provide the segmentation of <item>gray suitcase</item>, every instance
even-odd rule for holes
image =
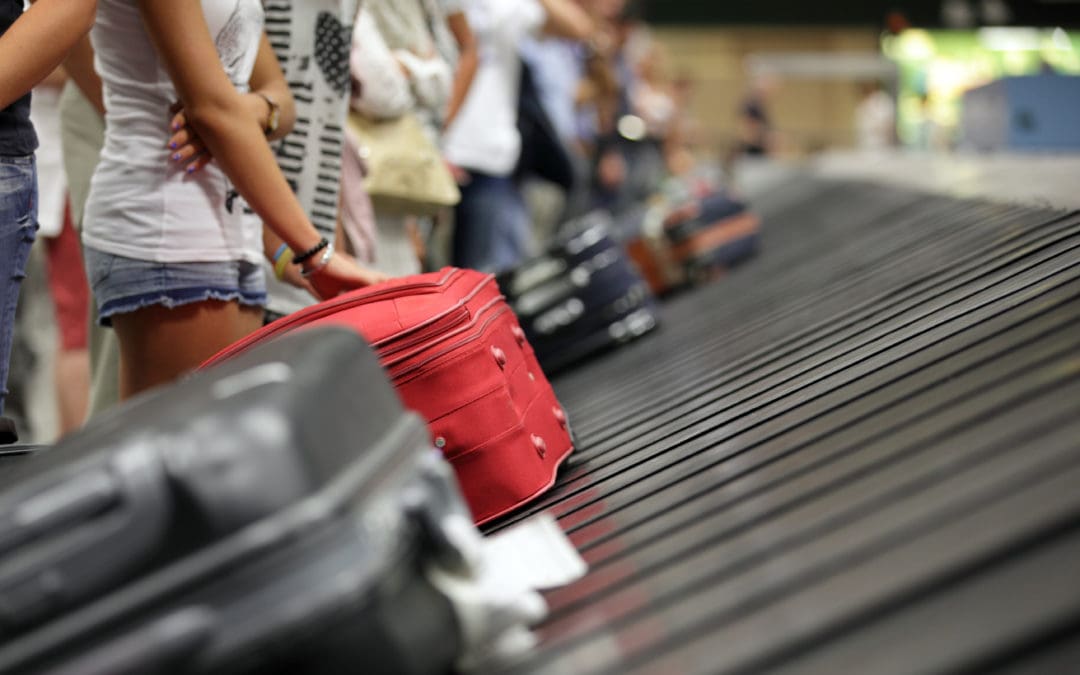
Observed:
[[[442,672],[461,654],[460,628],[451,603],[427,580],[425,566],[461,571],[468,563],[446,523],[468,517],[450,471],[430,445],[424,421],[402,407],[371,350],[351,331],[328,329],[301,332],[263,346],[178,385],[138,398],[53,448],[0,460],[0,672],[110,673],[279,672]]]

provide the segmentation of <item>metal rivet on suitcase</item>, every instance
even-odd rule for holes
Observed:
[[[440,436],[435,438],[434,443],[437,448],[441,449],[445,448],[446,444],[446,439]]]
[[[519,346],[523,347],[526,342],[526,336],[524,330],[518,326],[514,326],[510,329],[515,339]]]
[[[501,369],[505,368],[507,361],[507,357],[504,351],[496,346],[491,346],[491,352],[496,362]]]
[[[546,449],[547,451],[546,443],[543,438],[535,434],[531,436],[532,442],[539,456],[543,459],[546,455]]]
[[[556,406],[552,408],[553,415],[559,424],[563,429],[567,429],[567,419],[564,411],[560,408]]]
[[[531,372],[529,372],[528,375],[530,381],[535,381],[535,375]]]

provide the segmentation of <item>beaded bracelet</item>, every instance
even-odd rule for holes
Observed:
[[[324,237],[315,246],[300,254],[294,256],[293,261],[294,264],[301,265],[329,246],[330,246],[330,242]]]
[[[335,252],[334,246],[332,243],[328,243],[318,263],[313,268],[304,269],[301,273],[304,278],[307,278],[317,273],[326,267],[329,263]]]

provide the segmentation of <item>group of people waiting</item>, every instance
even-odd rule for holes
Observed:
[[[629,114],[641,120],[645,139],[674,138],[675,91],[657,77],[655,47],[639,45],[625,0],[33,0],[0,0],[0,382],[6,383],[19,287],[39,219],[34,154],[38,142],[30,118],[30,89],[61,68],[68,79],[58,104],[72,225],[81,232],[81,260],[90,292],[91,413],[183,375],[220,350],[264,324],[320,300],[425,268],[430,243],[452,226],[447,263],[490,271],[511,267],[527,256],[536,239],[522,170],[521,83],[524,68],[573,175],[553,219],[612,202],[628,182],[628,168],[636,162],[620,123]],[[384,206],[367,192],[369,166],[364,139],[350,132],[357,118],[373,126],[404,117],[413,118],[440,154],[461,198],[439,214]],[[652,143],[662,162],[679,156],[664,143]],[[71,264],[57,264],[56,275],[71,280]]]

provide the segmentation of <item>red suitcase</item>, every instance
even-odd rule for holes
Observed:
[[[216,355],[204,367],[236,355],[248,348],[294,330],[323,325],[343,325],[357,331],[372,344],[389,373],[405,405],[427,418],[434,442],[451,462],[478,525],[508,512],[546,491],[554,482],[557,469],[573,449],[567,419],[524,334],[491,275],[469,270],[448,268],[436,273],[408,277],[350,293],[293,314],[260,330]]]

